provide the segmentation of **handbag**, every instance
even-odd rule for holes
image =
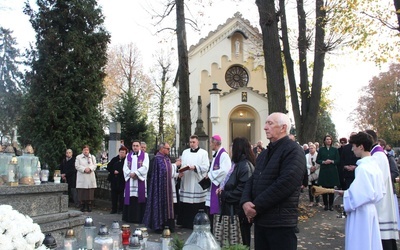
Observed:
[[[317,174],[315,169],[313,173],[312,171],[312,173],[308,175],[308,180],[309,182],[316,181],[318,178],[318,174]],[[311,160],[312,166],[315,167],[316,165],[315,161],[312,159]]]
[[[208,189],[211,185],[211,180],[208,178],[203,178],[203,179],[198,182],[198,183],[202,188],[203,190]]]
[[[310,182],[314,181],[318,179],[318,174],[314,172],[312,173],[308,176],[309,183]]]
[[[213,233],[217,241],[221,247],[239,244],[242,244],[242,236],[240,226],[239,216],[233,213],[233,207],[234,206],[230,205],[230,215],[214,214],[213,225]]]

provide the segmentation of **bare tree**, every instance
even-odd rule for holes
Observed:
[[[189,79],[188,53],[186,31],[186,24],[189,24],[192,28],[197,29],[197,25],[196,21],[185,17],[185,0],[169,0],[164,6],[164,10],[160,13],[155,13],[154,17],[158,19],[157,25],[161,25],[163,20],[165,20],[175,9],[176,17],[176,27],[173,28],[169,27],[160,29],[158,32],[169,30],[176,31],[178,56],[178,67],[174,85],[178,86],[179,108],[179,153],[181,153],[188,145],[187,141],[191,134],[190,98]]]
[[[157,57],[157,70],[159,79],[154,79],[154,92],[156,100],[155,105],[156,110],[157,114],[158,130],[158,136],[159,140],[164,141],[168,138],[168,142],[172,143],[170,136],[167,136],[165,130],[167,125],[171,123],[173,114],[171,108],[173,104],[173,100],[175,95],[174,89],[172,85],[171,74],[171,55],[167,54],[160,50]]]
[[[106,90],[106,96],[103,101],[104,108],[107,114],[113,108],[120,95],[127,92],[131,92],[135,98],[139,100],[139,107],[141,111],[147,113],[149,108],[147,100],[149,100],[152,93],[152,85],[150,79],[143,71],[141,54],[137,47],[132,43],[124,45],[118,45],[111,48],[108,53],[108,62],[106,68],[107,77],[104,82]]]
[[[311,11],[307,12],[303,0],[296,1],[298,31],[297,38],[297,44],[299,75],[299,86],[296,81],[296,71],[294,61],[292,54],[293,46],[290,42],[290,33],[287,16],[286,9],[288,2],[283,0],[279,0],[279,7],[277,11],[273,1],[263,0],[258,0],[257,4],[259,8],[260,16],[260,24],[262,27],[264,44],[264,54],[266,55],[266,69],[268,66],[268,60],[275,60],[271,61],[279,65],[281,61],[276,57],[267,59],[268,55],[271,56],[273,49],[280,53],[282,50],[289,85],[291,102],[295,121],[297,137],[301,143],[315,140],[315,136],[317,127],[317,120],[321,110],[321,96],[326,54],[339,46],[343,46],[349,44],[346,40],[347,33],[339,29],[334,29],[328,25],[332,18],[337,18],[341,13],[335,12],[336,7],[341,7],[345,9],[340,1],[336,0],[332,1],[316,0],[314,7]],[[281,96],[285,94],[279,81],[275,80],[274,84],[267,84],[268,90],[268,98],[276,98],[277,92]],[[281,45],[279,44],[274,48],[265,44],[276,44],[277,39],[281,39]],[[276,32],[269,31],[263,26],[276,27]],[[283,71],[277,70],[271,74],[282,74],[283,78]],[[315,17],[311,19],[308,13],[315,13]],[[278,111],[270,108],[270,112]],[[312,57],[308,52],[312,51]],[[277,25],[279,20],[281,25]],[[312,69],[311,74],[308,69]],[[276,75],[275,79],[279,79]]]

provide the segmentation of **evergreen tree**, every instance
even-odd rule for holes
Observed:
[[[15,38],[11,37],[13,32],[0,26],[0,108],[0,130],[3,135],[12,135],[12,129],[16,127],[16,122],[19,118],[22,96],[24,91],[22,83],[22,74],[17,67],[22,63],[17,59],[20,57],[20,53],[16,46],[17,44]]]
[[[53,168],[63,155],[66,148],[73,148],[76,153],[80,153],[82,145],[87,144],[91,147],[91,152],[95,153],[101,144],[103,136],[103,120],[101,115],[100,104],[104,94],[103,80],[105,76],[104,69],[107,59],[107,45],[110,41],[110,35],[104,28],[104,17],[95,0],[38,0],[36,3],[38,7],[36,12],[27,1],[24,11],[30,17],[30,21],[36,33],[36,49],[32,49],[29,59],[31,71],[27,73],[26,78],[30,88],[23,106],[23,114],[18,130],[23,144],[30,143],[36,148],[36,154]]]
[[[321,147],[322,145],[324,136],[327,134],[331,135],[333,140],[332,144],[333,143],[338,139],[335,125],[332,120],[330,116],[329,112],[323,110],[319,116],[318,114],[317,121],[316,140],[316,141],[320,142]]]
[[[115,110],[111,112],[111,116],[113,121],[121,123],[121,139],[124,140],[125,146],[131,149],[131,144],[132,140],[136,139],[148,142],[148,138],[150,134],[148,130],[148,126],[146,124],[147,117],[141,114],[138,109],[138,99],[129,91],[123,94],[122,95],[118,103],[115,107]]]

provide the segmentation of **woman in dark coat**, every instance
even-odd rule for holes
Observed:
[[[111,201],[112,205],[111,214],[119,213],[121,214],[123,209],[124,203],[124,195],[125,181],[123,173],[123,168],[128,149],[122,145],[119,150],[119,154],[110,161],[107,165],[107,169],[109,172],[108,181],[110,182],[111,190]]]
[[[324,143],[325,147],[320,148],[318,154],[316,161],[320,166],[320,170],[318,180],[318,185],[319,185],[325,188],[333,188],[340,185],[339,176],[338,177],[337,167],[340,162],[340,158],[339,154],[338,149],[332,146],[332,136],[326,135],[324,138]],[[333,211],[334,193],[330,194],[323,194],[324,211],[329,210]]]
[[[250,247],[251,235],[250,236],[251,225],[248,221],[240,205],[241,196],[246,182],[252,174],[254,170],[255,160],[255,156],[251,148],[250,142],[245,137],[238,137],[233,140],[232,151],[232,166],[225,179],[217,190],[217,192],[220,196],[221,202],[221,215],[231,215],[231,208],[233,208],[233,213],[239,216],[243,244]]]
[[[66,150],[66,155],[62,162],[60,166],[62,180],[68,183],[68,193],[70,198],[74,203],[76,208],[78,208],[80,204],[77,193],[76,187],[76,183],[77,171],[75,167],[75,157],[73,157],[73,152],[70,148]]]

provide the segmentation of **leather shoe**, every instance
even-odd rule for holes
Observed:
[[[110,214],[116,214],[118,212],[116,211],[111,211]]]
[[[334,211],[333,207],[331,205],[329,208],[330,211]]]
[[[324,211],[327,211],[328,210],[328,206],[324,206]]]
[[[82,203],[80,211],[83,212],[87,211],[86,210],[86,207],[84,203],[83,205]]]

